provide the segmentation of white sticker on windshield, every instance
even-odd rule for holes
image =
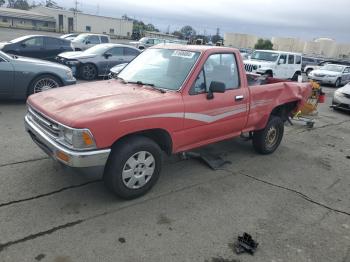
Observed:
[[[194,57],[195,53],[196,52],[192,52],[180,50],[175,50],[172,55],[172,56],[184,58],[188,58],[190,59]]]

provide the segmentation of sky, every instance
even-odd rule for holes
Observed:
[[[170,33],[186,25],[192,25],[198,33],[215,34],[216,28],[220,28],[220,35],[228,32],[254,34],[260,37],[270,37],[274,36],[287,37],[295,37],[305,40],[310,40],[320,37],[327,37],[332,38],[339,42],[350,43],[350,0],[243,0],[149,0],[145,1],[139,0],[79,0],[78,8],[84,12],[88,13],[114,17],[119,17],[124,14],[143,21],[147,23],[151,23],[164,32],[170,27]],[[65,7],[74,7],[74,0],[57,0],[57,3]]]

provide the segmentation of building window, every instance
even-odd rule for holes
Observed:
[[[91,26],[86,26],[86,30],[87,32],[91,32]]]
[[[2,18],[2,22],[4,23],[8,23],[8,19],[6,18]]]
[[[110,34],[114,34],[115,30],[114,32],[114,29],[110,29]]]
[[[46,27],[48,27],[48,22],[44,22],[43,26]]]

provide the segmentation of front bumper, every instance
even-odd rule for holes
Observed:
[[[314,81],[318,82],[322,84],[329,84],[334,85],[338,78],[339,77],[321,77],[313,76],[309,76],[309,80],[310,79]]]
[[[28,114],[25,117],[25,128],[35,143],[46,153],[51,157],[56,160],[68,166],[72,167],[76,167],[80,168],[83,167],[104,166],[106,163],[110,153],[110,149],[97,150],[91,151],[76,151],[68,149],[61,145],[55,141],[50,137],[43,132],[30,118]]]
[[[62,81],[64,82],[64,86],[72,85],[76,84],[77,80],[74,78],[75,79],[66,80]]]
[[[342,97],[338,96],[335,94],[333,98],[331,107],[333,108],[342,109],[340,110],[350,111],[350,98]]]

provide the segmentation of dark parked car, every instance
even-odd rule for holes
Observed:
[[[108,44],[100,44],[90,48],[84,51],[70,52],[63,53],[57,56],[57,61],[72,68],[73,73],[78,77],[80,77],[86,80],[92,80],[100,76],[105,76],[109,74],[111,68],[119,64],[128,63],[140,54],[140,50],[131,46],[116,44],[106,43]]]
[[[0,51],[0,99],[25,99],[28,95],[61,86],[75,84],[76,80],[73,76],[71,69],[65,66],[59,64],[37,59],[13,56],[8,55]]]
[[[70,41],[65,39],[60,38],[51,36],[35,35],[22,36],[24,37],[17,38],[8,42],[0,43],[0,50],[6,53],[22,56],[42,59],[54,61],[55,57],[60,53],[69,51],[73,51],[73,49]]]

